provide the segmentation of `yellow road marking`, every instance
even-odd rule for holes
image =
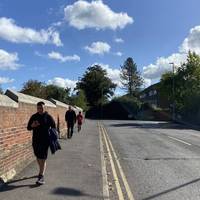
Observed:
[[[105,128],[103,127],[104,132],[110,145],[112,151],[117,164],[118,168],[124,184],[127,194],[127,195],[129,199],[130,200],[134,200],[134,198],[131,190],[126,177],[124,173],[121,165],[116,154],[113,146],[109,137]]]
[[[122,190],[119,182],[119,178],[118,178],[116,170],[113,159],[111,153],[110,148],[108,144],[108,142],[105,135],[103,128],[101,127],[102,132],[103,136],[105,142],[109,157],[112,171],[113,172],[113,176],[115,180],[115,184],[116,186],[117,192],[119,199],[120,200],[124,200],[124,198]]]

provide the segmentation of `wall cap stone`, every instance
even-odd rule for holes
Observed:
[[[17,103],[7,96],[5,95],[0,95],[0,106],[7,107],[8,107],[18,108],[19,104],[18,106],[18,103]]]
[[[51,98],[50,101],[55,104],[55,105],[64,107],[68,109],[69,105],[59,101],[55,99]]]
[[[5,94],[6,95],[13,100],[20,103],[20,102],[25,103],[32,104],[36,104],[40,101],[43,101],[44,102],[46,106],[51,107],[56,107],[56,105],[55,105],[51,102],[50,101],[35,97],[28,95],[23,94],[12,90],[7,90]]]
[[[75,105],[74,107],[79,111],[83,112],[83,109]]]

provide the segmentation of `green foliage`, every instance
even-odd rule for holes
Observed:
[[[44,98],[45,96],[45,83],[35,80],[29,80],[23,84],[23,87],[20,92],[25,94],[34,96],[40,98]]]
[[[69,103],[69,96],[70,90],[69,88],[65,88],[67,89],[54,85],[47,85],[45,88],[45,99],[49,99],[52,98],[60,101],[65,103]]]
[[[122,67],[121,65],[121,73],[120,75],[122,84],[124,89],[127,90],[128,94],[132,96],[137,96],[138,92],[139,92],[140,88],[143,84],[143,79],[140,74],[137,70],[137,66],[136,64],[130,56],[124,63]]]
[[[3,94],[4,93],[2,88],[0,86],[0,94]]]
[[[66,88],[67,89],[54,85],[47,85],[44,83],[40,82],[36,80],[30,80],[26,82],[25,82],[21,91],[19,92],[21,92],[28,95],[34,96],[39,98],[48,99],[52,98],[62,102],[67,103],[69,102],[69,97],[70,89]]]
[[[199,106],[200,98],[200,56],[194,53],[189,52],[187,60],[187,62],[181,65],[181,66],[174,75],[171,73],[170,72],[163,75],[161,79],[160,89],[163,95],[167,98],[172,102],[173,101],[172,92],[172,82],[174,77],[175,87],[175,98],[176,112],[180,113],[184,116],[197,116],[200,111],[200,104]]]
[[[85,73],[82,78],[77,84],[77,89],[80,90],[80,89],[83,90],[86,96],[87,102],[88,102],[90,106],[96,106],[101,104],[107,101],[110,97],[114,95],[114,91],[116,87],[116,84],[112,83],[111,79],[108,78],[106,70],[103,70],[101,66],[97,65],[89,67]]]
[[[166,99],[170,102],[172,102],[173,98],[172,88],[173,86],[173,74],[172,72],[168,72],[164,74],[163,74],[161,78],[160,85],[158,86],[161,94],[163,97],[164,95]]]
[[[87,106],[87,100],[85,94],[83,90],[79,90],[76,95],[72,96],[71,99],[71,104],[74,105],[75,105],[82,108],[84,111],[87,111],[88,107]]]
[[[138,100],[138,98],[128,95],[125,95],[117,98],[115,98],[112,100],[120,103],[124,105],[127,109],[133,113],[135,113],[136,114],[139,110],[140,109],[142,104],[140,100]]]

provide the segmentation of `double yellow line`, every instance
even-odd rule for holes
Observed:
[[[106,130],[103,125],[99,124],[99,129],[100,133],[103,137],[108,154],[111,167],[113,175],[115,181],[116,191],[117,189],[118,198],[119,200],[123,200],[125,199],[124,196],[122,189],[122,187],[119,180],[119,176],[117,172],[117,168],[118,170],[122,180],[122,182],[126,191],[127,196],[129,200],[134,200],[134,198],[131,190],[125,175],[123,171],[122,167],[116,154],[114,148],[108,135]],[[103,138],[101,137],[100,137],[101,139]]]

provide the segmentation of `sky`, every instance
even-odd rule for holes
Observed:
[[[123,1],[105,0],[96,0],[92,1],[81,0],[77,1],[73,0],[20,0],[16,1],[10,0],[0,0],[0,85],[4,90],[8,89],[19,90],[23,87],[23,83],[31,79],[41,81],[47,84],[54,84],[63,87],[69,87],[73,89],[80,77],[82,77],[87,68],[95,64],[99,64],[106,70],[108,75],[118,86],[115,95],[122,94],[120,79],[120,67],[128,57],[132,57],[145,81],[144,87],[146,87],[158,81],[163,73],[172,69],[172,65],[168,64],[174,62],[177,67],[186,60],[187,53],[190,49],[200,55],[200,0],[169,0],[165,1],[155,0],[127,0]]]

